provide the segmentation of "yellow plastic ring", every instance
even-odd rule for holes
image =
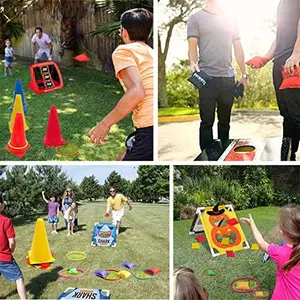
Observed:
[[[84,252],[76,251],[72,251],[68,253],[67,256],[68,259],[74,261],[81,261],[86,259],[87,257],[86,253]],[[79,258],[72,258],[72,255],[80,255],[83,257]]]

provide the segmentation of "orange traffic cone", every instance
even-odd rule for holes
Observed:
[[[29,129],[29,128],[26,123],[24,112],[24,110],[22,102],[22,97],[19,93],[16,97],[12,113],[10,122],[9,123],[9,127],[11,134],[14,126],[16,115],[17,113],[21,113],[23,118],[24,126],[25,131]]]
[[[12,133],[11,138],[6,147],[7,150],[14,155],[15,155],[21,158],[27,152],[30,147],[30,146],[27,141],[25,132],[24,127],[24,115],[21,113],[16,113],[13,130]]]
[[[43,143],[44,143],[46,147],[59,147],[67,143],[66,142],[62,137],[59,120],[57,111],[56,106],[51,106],[46,133],[45,137],[43,139]]]
[[[32,265],[49,263],[53,263],[55,260],[52,255],[49,245],[44,220],[41,218],[37,219],[31,250],[28,252],[29,260],[30,264]]]

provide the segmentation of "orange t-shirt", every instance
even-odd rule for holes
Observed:
[[[133,112],[132,118],[135,128],[142,128],[150,126],[153,126],[153,107],[154,103],[153,90],[153,84],[154,80],[153,71],[153,49],[149,46],[143,42],[135,42],[127,44],[120,45],[114,52],[112,56],[113,61],[117,78],[119,79],[122,86],[126,92],[126,88],[119,72],[129,67],[133,66],[137,67],[140,74],[141,79],[146,95],[144,99],[140,102]]]

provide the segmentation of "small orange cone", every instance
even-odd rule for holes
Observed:
[[[21,113],[16,113],[15,122],[14,120],[14,125],[11,137],[6,148],[9,152],[18,157],[23,157],[30,147],[30,146],[27,141],[25,132],[24,127],[24,115]]]
[[[62,139],[60,124],[58,116],[58,114],[56,106],[51,106],[45,137],[43,139],[43,143],[44,143],[46,147],[59,147],[67,143],[66,142],[63,138]]]
[[[22,102],[22,97],[19,93],[16,97],[12,113],[10,122],[9,123],[9,127],[11,134],[14,126],[16,115],[17,113],[21,113],[24,121],[24,127],[25,131],[29,129],[29,128],[26,123],[24,112],[24,110]]]
[[[37,219],[37,220],[33,239],[31,249],[28,253],[29,259],[29,263],[32,265],[49,263],[53,263],[55,260],[52,255],[49,245],[44,220],[41,218]]]

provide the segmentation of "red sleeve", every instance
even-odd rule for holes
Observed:
[[[15,238],[15,233],[12,221],[10,220],[8,220],[6,226],[7,224],[6,229],[5,231],[8,239],[13,238]]]

